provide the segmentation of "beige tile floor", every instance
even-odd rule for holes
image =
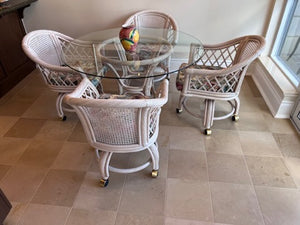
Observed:
[[[93,150],[87,143],[80,123],[75,114],[68,113],[66,122],[59,121],[56,116],[55,105],[56,94],[49,91],[43,84],[38,72],[34,71],[16,87],[0,99],[0,186],[14,206],[3,224],[6,225],[185,225],[300,225],[300,138],[289,120],[273,118],[250,77],[246,77],[242,88],[240,120],[236,123],[226,120],[215,122],[212,136],[203,136],[201,121],[193,118],[185,112],[179,115],[175,113],[178,95],[174,88],[174,82],[171,78],[169,101],[162,111],[159,137],[160,161],[160,175],[155,180],[149,176],[151,168],[129,175],[111,173],[110,182],[107,188],[100,188],[98,184],[99,175]],[[146,151],[137,154],[115,155],[111,163],[126,166],[139,163],[147,157]],[[227,108],[223,103],[217,110]],[[192,101],[194,110],[199,106]]]

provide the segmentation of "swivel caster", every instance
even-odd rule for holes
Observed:
[[[102,187],[106,187],[108,185],[109,181],[107,178],[107,180],[103,179],[100,179],[100,186]]]
[[[183,110],[181,109],[176,108],[176,113],[179,114],[183,112]]]
[[[205,135],[210,136],[212,132],[211,129],[205,129],[204,132]]]
[[[60,118],[61,121],[64,121],[68,118],[64,115],[65,116],[61,117]]]
[[[151,174],[153,178],[156,178],[158,175],[158,170],[152,170],[152,174]]]
[[[239,116],[237,115],[233,115],[232,117],[232,121],[238,121],[239,120]]]

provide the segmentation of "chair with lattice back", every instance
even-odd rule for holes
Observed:
[[[205,131],[203,132],[207,135],[211,135],[211,128],[214,120],[219,120],[231,117],[233,121],[237,121],[239,118],[238,114],[240,106],[239,94],[243,80],[249,64],[259,56],[263,50],[265,45],[265,41],[264,38],[258,35],[248,35],[231,40],[227,42],[214,45],[203,45],[203,51],[198,49],[201,47],[195,45],[191,45],[189,61],[192,62],[199,57],[199,60],[193,66],[186,68],[187,64],[182,64],[180,68],[183,68],[178,74],[176,81],[177,89],[181,92],[178,105],[176,111],[180,114],[184,109],[189,113],[196,117],[202,118]],[[188,98],[199,98],[204,99],[205,106],[203,115],[193,112],[186,102]],[[231,106],[232,110],[225,115],[219,116],[215,116],[215,104],[216,100],[224,101],[228,101]]]
[[[59,93],[56,102],[57,115],[63,120],[67,119],[63,111],[74,111],[71,108],[62,106],[62,101],[65,94],[73,91],[85,76],[80,72],[80,68],[87,65],[92,70],[97,67],[93,54],[93,45],[88,42],[74,42],[74,39],[58,32],[50,30],[37,30],[27,33],[22,41],[22,48],[25,53],[32,61],[36,63],[37,67],[40,71],[43,78],[47,86],[53,91]],[[78,63],[78,72],[66,66],[65,62],[67,56],[69,61],[74,60],[73,65]],[[101,86],[101,83],[95,84]]]
[[[135,25],[137,29],[146,28],[161,29],[162,33],[158,34],[163,38],[171,44],[176,44],[178,37],[177,30],[178,32],[178,26],[176,21],[174,17],[167,13],[156,10],[144,10],[137,12],[132,15],[125,21],[124,25],[128,26],[129,25]],[[154,72],[158,74],[168,74],[170,65],[171,58],[169,57],[159,64]],[[158,82],[164,79],[166,76],[157,76],[152,82]]]
[[[164,80],[161,84],[159,90],[154,98],[150,98],[140,95],[141,99],[136,96],[112,95],[113,97],[106,98],[108,94],[99,94],[97,90],[87,78],[84,78],[80,85],[71,93],[65,96],[65,101],[74,108],[80,120],[89,143],[96,151],[101,176],[100,183],[102,187],[108,186],[109,170],[121,173],[130,173],[139,171],[147,167],[152,161],[152,176],[155,177],[158,175],[159,163],[159,155],[157,141],[159,126],[159,119],[162,106],[167,102],[168,96],[168,80]],[[113,153],[126,153],[142,151],[147,149],[151,155],[148,161],[138,167],[132,168],[117,168],[109,165]]]

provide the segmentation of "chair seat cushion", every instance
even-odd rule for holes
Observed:
[[[179,72],[177,73],[176,82],[176,87],[178,91],[182,91],[184,82],[184,68],[192,68],[199,69],[216,70],[223,69],[222,67],[218,66],[211,66],[199,65],[195,65],[188,67],[188,64],[186,63],[182,63],[179,68]]]

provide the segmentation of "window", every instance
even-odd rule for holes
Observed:
[[[280,28],[276,39],[272,54],[272,57],[274,60],[280,67],[296,87],[300,88],[300,27],[300,0],[288,0],[282,20]]]

